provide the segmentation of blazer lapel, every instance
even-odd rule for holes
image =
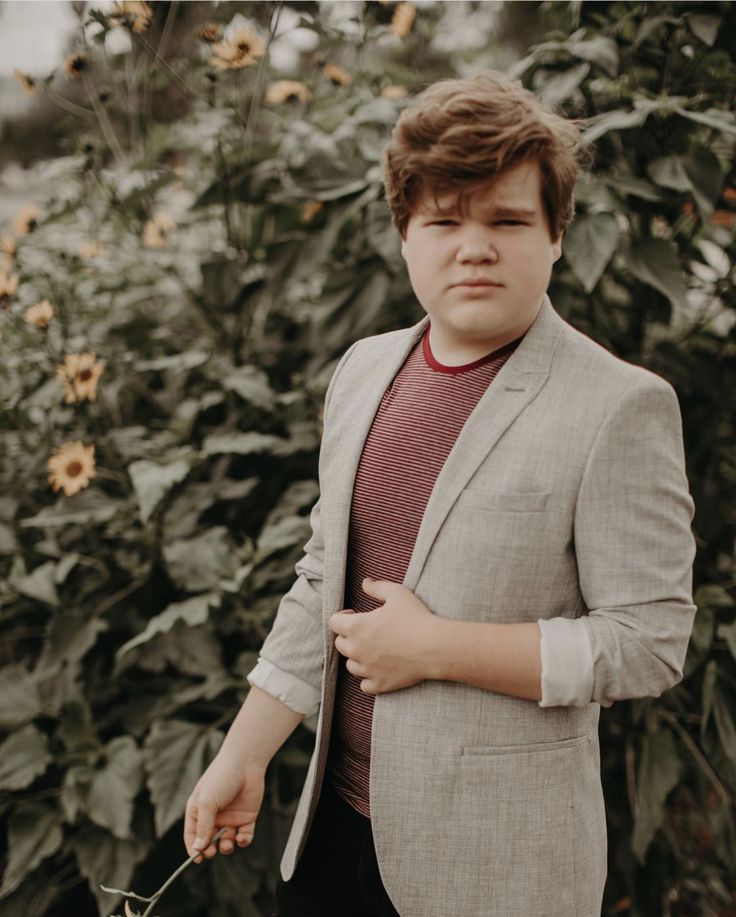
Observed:
[[[444,520],[461,491],[504,432],[539,392],[548,378],[553,355],[564,324],[546,296],[537,317],[520,344],[503,366],[466,421],[437,479],[427,504],[403,584],[414,591],[430,549]],[[340,460],[333,463],[328,492],[323,493],[323,527],[325,531],[325,568],[330,574],[322,585],[325,617],[343,608],[350,513],[354,480],[365,442],[384,393],[427,325],[430,317],[424,316],[418,323],[406,330],[354,384],[350,408],[335,420],[329,438],[339,446]]]

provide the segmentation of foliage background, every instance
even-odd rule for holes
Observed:
[[[681,399],[690,483],[696,504],[695,630],[682,683],[660,698],[620,704],[602,712],[601,731],[610,856],[604,915],[733,915],[736,911],[736,735],[735,506],[736,308],[733,289],[736,14],[731,3],[418,3],[415,22],[397,36],[396,3],[156,3],[145,29],[129,30],[129,51],[110,53],[108,12],[75,3],[81,27],[70,50],[88,55],[80,78],[59,69],[37,79],[33,112],[4,128],[2,159],[32,159],[34,131],[43,131],[53,156],[42,169],[54,192],[6,231],[0,289],[2,444],[0,471],[0,805],[4,869],[0,893],[1,917],[109,914],[123,906],[98,883],[150,894],[184,858],[181,831],[184,802],[248,690],[245,680],[308,535],[308,512],[315,500],[321,400],[335,362],[355,338],[412,324],[422,315],[408,284],[381,191],[378,156],[404,100],[398,85],[411,94],[436,78],[504,68],[583,123],[596,155],[577,192],[578,210],[550,291],[558,312],[610,350],[671,380]],[[157,910],[186,917],[268,915],[277,868],[314,740],[308,722],[291,737],[269,768],[267,792],[253,847],[183,873]],[[266,50],[243,69],[219,70],[199,32],[205,22],[253,28]],[[95,447],[96,471],[88,486],[73,496],[52,493],[46,470],[52,449],[75,439]],[[94,397],[67,404],[55,372],[65,354],[94,353],[102,372]],[[312,98],[267,104],[268,86],[284,77],[301,81]],[[47,331],[24,321],[26,308],[46,298],[55,310]],[[290,43],[301,49],[288,65],[280,51]]]

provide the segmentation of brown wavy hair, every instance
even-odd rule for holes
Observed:
[[[520,83],[492,70],[469,78],[440,80],[421,92],[399,116],[383,155],[384,187],[393,222],[403,238],[409,219],[421,196],[428,189],[436,199],[439,194],[457,191],[459,208],[466,207],[466,195],[505,171],[523,162],[536,161],[541,169],[543,202],[551,238],[556,239],[571,222],[574,212],[574,186],[580,169],[581,137],[577,122],[554,113]]]

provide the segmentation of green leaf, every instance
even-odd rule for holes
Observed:
[[[11,580],[11,584],[17,592],[29,598],[41,601],[54,606],[58,606],[59,599],[54,580],[56,568],[56,562],[50,561],[37,566],[31,573],[16,580]]]
[[[705,112],[697,112],[688,110],[678,106],[674,106],[673,111],[685,118],[714,129],[729,134],[736,135],[736,124],[732,113],[721,109],[709,109]]]
[[[590,64],[582,63],[578,65],[561,72],[552,72],[547,75],[545,80],[536,81],[544,71],[536,71],[534,85],[535,92],[545,104],[553,106],[558,105],[568,99],[587,76],[590,70]]]
[[[52,758],[49,753],[47,737],[32,724],[30,724],[13,734],[0,745],[0,789],[17,790],[27,787],[39,776],[44,773]]]
[[[203,351],[188,351],[180,353],[169,355],[149,360],[142,360],[138,361],[133,365],[136,371],[166,370],[185,371],[201,365],[207,362],[212,357],[210,353]]]
[[[193,538],[179,540],[164,546],[163,554],[167,570],[174,583],[182,589],[192,592],[217,589],[221,581],[232,577],[239,564],[238,556],[230,539],[228,529],[223,526],[214,526],[206,529]]]
[[[721,194],[723,183],[723,172],[717,155],[711,150],[700,147],[694,149],[683,160],[684,167],[691,182],[694,199],[703,220],[707,220],[712,213]]]
[[[647,167],[647,173],[658,185],[681,192],[691,190],[692,184],[679,155],[671,155],[651,161]]]
[[[688,14],[685,18],[692,33],[710,48],[714,45],[722,21],[722,17],[716,15],[704,13],[705,14]]]
[[[190,470],[190,462],[186,460],[179,460],[167,465],[163,465],[147,460],[138,460],[127,467],[138,501],[141,521],[145,524],[151,517],[156,508],[169,491],[178,483],[185,479]]]
[[[161,613],[151,618],[143,631],[120,647],[115,655],[118,660],[131,650],[151,640],[156,634],[168,632],[179,621],[190,627],[195,627],[203,624],[207,621],[210,607],[219,607],[221,600],[216,593],[205,593],[177,603],[172,603]]]
[[[280,519],[276,523],[264,527],[258,539],[254,563],[258,564],[275,553],[288,548],[293,548],[304,544],[310,535],[310,526],[308,518],[303,516],[288,516]]]
[[[639,804],[632,840],[632,849],[640,863],[644,863],[647,850],[656,832],[663,823],[666,797],[676,785],[682,772],[682,766],[672,734],[664,729],[658,731],[646,733],[643,739],[643,748],[637,783],[637,793]]]
[[[72,497],[60,497],[55,505],[47,507],[34,516],[20,520],[20,527],[27,528],[67,527],[76,524],[90,526],[107,521],[115,515],[120,504],[101,492],[88,489],[77,494]]]
[[[157,836],[162,836],[184,813],[186,802],[204,770],[218,750],[223,738],[219,731],[203,728],[194,724],[178,720],[155,722],[144,744],[144,757],[147,775],[147,783],[155,808],[155,819]]]
[[[643,125],[652,112],[662,107],[662,103],[657,100],[651,100],[639,99],[634,110],[617,109],[599,114],[586,120],[583,129],[583,137],[586,143],[591,143],[610,131],[624,130]]]
[[[281,437],[250,431],[251,432],[224,434],[216,434],[206,437],[203,444],[203,454],[207,456],[218,454],[238,454],[242,455],[263,453],[264,452],[275,454],[277,450],[288,445],[288,441]]]
[[[76,673],[83,657],[96,643],[98,635],[108,629],[108,623],[101,619],[80,614],[57,612],[52,617],[47,628],[42,654],[37,665],[36,672],[44,673],[66,664]]]
[[[92,821],[101,827],[109,829],[116,838],[126,839],[131,837],[131,824],[134,800],[141,787],[142,779],[142,756],[133,738],[129,736],[121,736],[112,740],[105,749],[105,765],[95,771],[86,800],[87,804],[86,813]]]
[[[8,818],[7,856],[2,885],[0,889],[0,898],[4,897],[16,889],[27,875],[31,874],[42,861],[56,853],[60,849],[63,839],[59,813],[48,804],[41,801],[29,801],[16,805]]]
[[[718,626],[717,631],[718,637],[726,641],[733,656],[736,660],[736,620],[728,624],[722,624]]]
[[[670,241],[662,239],[636,239],[629,246],[627,256],[628,268],[636,278],[660,291],[664,295],[676,306],[684,309],[686,305],[686,287],[685,276],[681,266],[676,248]]]
[[[100,747],[100,743],[93,725],[91,710],[85,698],[80,695],[64,704],[60,712],[60,722],[57,731],[57,736],[62,742],[67,750],[75,757],[86,756],[90,759],[90,763],[94,763]]]
[[[12,729],[23,725],[42,712],[42,704],[37,679],[35,675],[27,671],[23,665],[18,664],[0,668],[0,729]]]
[[[583,214],[576,218],[563,239],[563,248],[566,259],[575,274],[581,282],[586,292],[590,293],[596,285],[617,247],[619,235],[619,229],[614,215],[609,213]]]
[[[136,831],[132,840],[122,840],[115,837],[107,831],[91,825],[85,825],[76,830],[70,839],[70,845],[75,853],[80,873],[88,880],[90,889],[97,900],[100,914],[108,914],[122,898],[102,891],[99,885],[129,890],[135,866],[144,860],[150,848],[150,844],[141,831]]]
[[[233,391],[246,401],[266,411],[273,411],[275,404],[275,395],[270,386],[266,373],[254,366],[243,366],[227,374],[222,380],[222,385],[226,390]]]
[[[728,702],[722,691],[717,691],[714,696],[713,705],[714,717],[722,749],[730,760],[732,764],[736,766],[736,727],[734,723],[733,704]]]

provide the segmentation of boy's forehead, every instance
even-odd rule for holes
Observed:
[[[538,210],[542,205],[540,183],[534,178],[539,175],[537,164],[529,164],[527,168],[521,169],[517,168],[461,188],[450,188],[434,185],[429,181],[424,182],[417,196],[413,212],[421,212],[439,210],[465,210],[476,204],[501,209],[521,208]]]

